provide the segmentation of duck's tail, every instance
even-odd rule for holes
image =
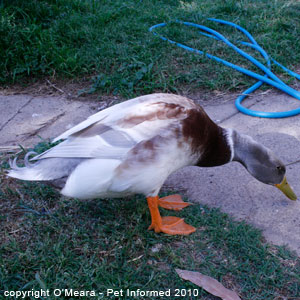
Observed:
[[[7,176],[23,180],[34,181],[49,181],[69,176],[70,172],[84,159],[78,158],[48,158],[39,160],[34,163],[29,163],[29,157],[34,154],[37,154],[34,152],[28,152],[25,157],[24,160],[25,167],[18,167],[17,162],[18,156],[13,161],[9,161],[11,169],[7,172]]]

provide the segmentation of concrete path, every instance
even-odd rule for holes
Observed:
[[[293,202],[289,200],[276,188],[257,182],[239,163],[232,163],[225,166],[210,168],[187,167],[173,174],[166,182],[166,186],[181,191],[192,201],[208,205],[212,207],[220,207],[222,211],[228,213],[238,220],[244,220],[262,229],[267,240],[275,244],[281,245],[286,244],[300,255],[300,201]],[[106,107],[106,105],[93,102],[85,102],[69,101],[62,97],[32,97],[24,95],[0,96],[0,153],[1,147],[21,144],[26,147],[31,146],[40,141],[39,136],[43,138],[53,138],[97,111]],[[300,162],[295,162],[300,160],[300,116],[283,119],[263,119],[250,117],[237,112],[234,106],[234,97],[229,97],[229,101],[215,101],[203,102],[198,99],[213,120],[223,127],[233,128],[249,135],[270,148],[287,164],[287,179],[300,199]],[[247,101],[247,105],[257,110],[277,111],[295,108],[299,106],[299,102],[281,94],[274,93],[256,94]]]
[[[30,147],[44,139],[53,138],[67,129],[72,127],[92,114],[99,110],[99,103],[86,102],[82,102],[67,100],[63,97],[34,97],[26,95],[20,95],[6,96],[0,95],[0,146],[11,146],[20,144],[25,147]]]

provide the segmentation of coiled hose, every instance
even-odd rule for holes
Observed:
[[[246,90],[236,99],[235,104],[238,110],[245,114],[252,116],[266,118],[283,118],[293,116],[300,114],[300,107],[296,109],[282,112],[265,112],[252,110],[243,106],[241,103],[248,95],[260,87],[264,82],[282,91],[299,100],[300,100],[300,92],[287,85],[276,76],[271,70],[271,61],[280,67],[290,75],[300,80],[300,75],[288,69],[270,57],[260,45],[258,44],[250,33],[242,27],[234,23],[219,19],[209,18],[208,20],[233,27],[239,30],[247,37],[250,42],[239,42],[259,52],[266,61],[267,67],[235,45],[233,44],[220,33],[205,26],[189,22],[176,21],[176,23],[200,29],[199,33],[207,37],[215,39],[224,43],[233,49],[242,56],[247,59],[264,72],[264,76],[261,75],[231,63],[218,57],[190,47],[162,36],[155,32],[154,29],[161,27],[167,26],[167,23],[163,23],[157,24],[149,28],[149,31],[161,38],[161,39],[191,52],[202,55],[206,55],[210,59],[212,59],[238,71],[259,80],[252,86]]]

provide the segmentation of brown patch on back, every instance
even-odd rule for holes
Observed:
[[[155,102],[150,105],[157,106],[157,109],[147,114],[143,115],[132,115],[125,118],[119,122],[119,125],[125,128],[128,128],[133,127],[137,125],[146,121],[152,121],[158,119],[158,120],[175,119],[177,118],[182,119],[186,114],[186,108],[183,106],[178,104],[172,103],[159,102]]]
[[[231,152],[230,148],[227,143],[226,137],[224,136],[223,129],[217,125],[212,121],[201,107],[197,109],[190,110],[187,118],[182,121],[183,130],[182,130],[185,141],[190,144],[193,153],[199,153],[200,158],[197,165],[205,167],[221,165],[226,163],[230,161]]]

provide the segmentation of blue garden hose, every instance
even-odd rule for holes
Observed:
[[[233,27],[244,33],[250,42],[239,42],[259,52],[266,61],[267,67],[241,49],[233,44],[220,33],[205,26],[189,22],[176,21],[176,23],[197,28],[201,30],[199,33],[207,37],[213,38],[226,44],[242,56],[250,61],[266,74],[263,76],[222,59],[218,57],[187,46],[183,44],[179,43],[157,34],[154,30],[155,28],[167,26],[167,23],[161,23],[150,27],[149,31],[158,36],[162,39],[178,46],[184,49],[201,55],[205,55],[209,58],[221,63],[238,71],[259,80],[259,81],[245,91],[236,99],[235,104],[238,110],[247,115],[266,118],[281,118],[293,116],[300,114],[300,107],[296,109],[282,112],[265,112],[252,110],[244,107],[241,103],[249,94],[259,88],[264,83],[271,85],[297,99],[300,100],[300,92],[288,86],[275,75],[271,70],[271,61],[280,67],[290,75],[300,80],[300,75],[288,69],[273,59],[269,57],[265,51],[255,40],[250,33],[240,26],[234,23],[218,19],[210,18],[208,20]]]

